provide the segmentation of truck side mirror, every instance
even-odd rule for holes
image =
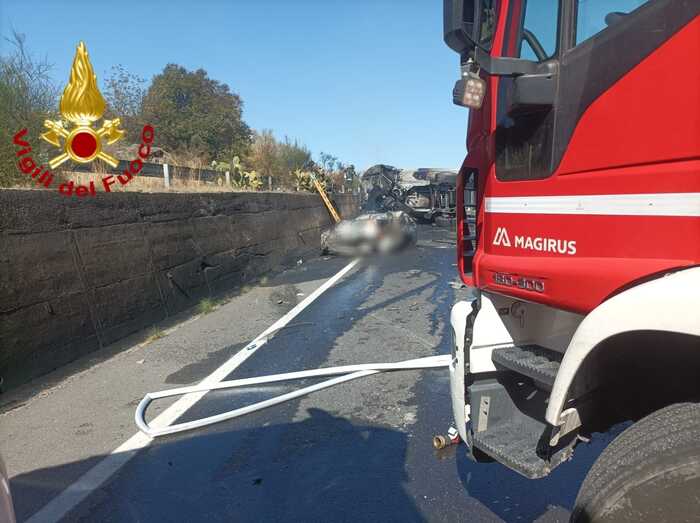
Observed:
[[[539,107],[554,105],[559,65],[555,59],[540,63],[519,58],[499,57],[493,57],[477,47],[475,54],[476,62],[484,71],[490,75],[510,78],[506,95],[506,102],[509,113]]]
[[[444,40],[447,45],[460,55],[473,48],[478,40],[477,29],[478,31],[478,16],[480,12],[481,0],[443,0],[443,17]]]
[[[538,73],[539,67],[538,63],[526,59],[505,57],[493,57],[478,46],[475,51],[475,60],[481,68],[489,74],[495,76],[517,76]]]

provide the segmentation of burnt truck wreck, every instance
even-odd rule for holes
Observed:
[[[456,195],[455,191],[457,172],[449,169],[422,168],[416,169],[401,169],[383,164],[378,164],[366,170],[361,178],[366,197],[365,210],[382,212],[402,210],[420,221],[434,222],[443,225],[451,225],[456,215]]]

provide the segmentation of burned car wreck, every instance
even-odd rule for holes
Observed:
[[[352,220],[344,220],[340,222],[333,228],[321,234],[321,251],[323,255],[331,253],[349,256],[364,256],[374,254],[384,254],[398,251],[415,243],[417,238],[416,222],[404,211],[390,211],[386,212],[372,212],[363,214]]]

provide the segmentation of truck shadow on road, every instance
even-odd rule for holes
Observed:
[[[435,520],[411,490],[407,467],[411,433],[367,420],[375,405],[364,405],[353,414],[337,416],[319,408],[300,409],[297,401],[197,432],[160,439],[140,453],[71,513],[66,521],[412,521]],[[295,328],[286,329],[270,340],[264,349],[241,365],[229,378],[236,378],[323,366],[339,340],[370,315],[381,312],[383,321],[394,323],[394,329],[387,332],[384,322],[376,325],[365,350],[343,345],[347,362],[360,362],[371,356],[383,361],[418,356],[416,345],[396,336],[395,329],[415,330],[417,319],[422,319],[428,336],[440,337],[454,296],[443,275],[451,269],[451,258],[439,257],[445,251],[418,246],[397,264],[385,266],[369,264],[328,291],[324,298],[310,305],[294,320]],[[36,470],[12,478],[12,486],[20,522],[25,520],[104,457],[100,455],[78,461]],[[236,401],[247,399],[223,392],[211,393],[186,413],[181,421],[234,408]],[[170,376],[172,382],[198,381],[219,364],[218,358]],[[422,346],[422,355],[450,350],[436,342],[434,348]],[[387,353],[387,338],[391,340],[397,353]],[[271,390],[257,390],[251,394],[269,394]],[[385,278],[399,272],[399,278]],[[310,270],[303,278],[313,277]]]
[[[458,474],[467,494],[477,499],[506,522],[517,521],[568,521],[568,515],[574,504],[579,489],[586,475],[597,458],[605,448],[625,426],[615,427],[611,433],[597,434],[590,444],[579,444],[576,448],[574,461],[564,463],[554,470],[548,477],[536,480],[528,479],[498,463],[475,463],[466,457],[466,452],[459,452],[457,460]]]
[[[216,430],[160,439],[136,456],[114,477],[69,514],[64,521],[256,521],[423,521],[413,500],[404,488],[407,478],[404,468],[407,448],[407,435],[397,430],[355,423],[319,409],[309,409],[303,421],[253,427],[236,431]],[[12,480],[13,493],[18,501],[18,522],[30,516],[22,500],[46,498],[47,490],[57,490],[50,478],[60,478],[67,469],[81,464],[72,463],[20,475]]]

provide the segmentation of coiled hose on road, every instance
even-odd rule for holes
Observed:
[[[135,412],[135,423],[141,431],[152,438],[196,429],[249,414],[327,388],[349,381],[384,372],[448,367],[451,361],[450,355],[441,355],[390,363],[359,364],[325,368],[226,381],[212,384],[202,384],[149,393],[140,402]],[[314,378],[323,376],[339,376],[334,378],[262,401],[227,412],[191,421],[171,425],[161,428],[151,428],[145,419],[146,410],[152,401],[169,397],[185,395],[192,393],[203,392],[309,378]]]

